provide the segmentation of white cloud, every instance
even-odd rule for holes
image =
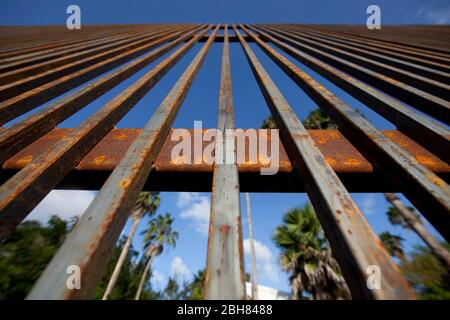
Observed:
[[[200,196],[201,195],[197,192],[180,192],[178,198],[177,202],[177,206],[180,208],[182,208],[189,205],[193,202],[197,200]]]
[[[260,242],[256,240],[254,240],[255,252],[257,260],[264,261],[269,261],[273,259],[273,257],[272,253],[269,248]],[[245,239],[244,242],[244,252],[249,255],[251,254],[250,245],[250,239]]]
[[[37,220],[44,224],[46,224],[52,215],[56,215],[65,220],[68,220],[73,217],[82,215],[94,198],[94,194],[90,191],[72,190],[53,190],[39,203],[27,217],[25,220]]]
[[[269,262],[271,263],[266,263],[261,265],[261,274],[264,278],[269,280],[275,283],[277,283],[279,279],[279,271],[277,265],[273,262]]]
[[[257,261],[257,271],[258,277],[269,280],[275,283],[277,283],[279,279],[279,272],[278,267],[274,258],[274,254],[270,250],[268,247],[258,240],[254,240],[255,252],[256,257]],[[244,239],[244,252],[246,255],[246,261],[251,261],[250,239]]]
[[[199,193],[192,192],[181,192],[178,197],[177,206],[181,209],[180,216],[183,219],[191,220],[194,224],[195,229],[203,235],[207,235],[208,231],[210,211],[211,206],[209,197],[200,195]]]
[[[369,215],[374,214],[375,212],[375,204],[376,206],[375,195],[373,194],[368,194],[364,196],[364,197],[360,202],[360,206],[363,213]]]
[[[165,277],[161,273],[156,270],[154,270],[153,272],[152,270],[151,281],[150,279],[152,287],[156,289],[161,289],[166,281]]]
[[[433,7],[429,6],[423,6],[419,9],[417,13],[417,17],[423,20],[428,23],[441,25],[444,24],[450,24],[450,5],[447,5],[447,6],[440,8]]]
[[[191,273],[191,272],[182,259],[178,256],[177,256],[173,258],[171,265],[171,276],[175,276],[180,278],[183,279],[190,277]]]

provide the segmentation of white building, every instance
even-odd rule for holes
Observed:
[[[287,300],[291,299],[291,294],[277,289],[265,286],[259,285],[258,284],[258,288],[257,292],[258,296],[258,300]],[[252,286],[250,282],[246,282],[246,288],[247,296],[251,298],[252,294]]]

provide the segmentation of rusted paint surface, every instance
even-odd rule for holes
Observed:
[[[246,298],[245,285],[245,271],[243,251],[243,240],[242,236],[238,169],[236,164],[215,164],[214,169],[211,202],[211,212],[210,216],[207,259],[205,280],[205,298],[210,300],[225,299],[242,300]],[[217,128],[223,132],[227,129],[234,129],[234,117],[228,34],[228,26],[225,24],[222,59]],[[226,140],[216,142],[221,144],[226,153]],[[236,159],[236,150],[233,150],[233,159]]]
[[[367,32],[366,26],[338,26],[340,25],[329,26],[309,25],[309,28],[337,33],[350,37],[357,38],[371,44],[374,43],[383,45],[398,49],[411,54],[423,53],[428,60],[433,56],[446,58],[445,62],[450,62],[450,48],[448,40],[448,27],[444,25],[435,28],[431,26],[400,26],[396,27],[390,26],[384,26],[385,32]]]
[[[32,89],[10,98],[0,103],[0,125],[24,113],[81,84],[119,65],[136,57],[140,54],[145,52],[165,42],[173,39],[180,35],[175,32],[181,28],[175,27],[168,31],[145,40],[134,43],[133,45],[126,45],[73,63],[68,66],[60,67],[64,72],[68,71],[68,73],[59,77],[58,72],[49,71],[50,77],[55,79],[44,79],[40,86],[36,86]],[[42,79],[39,74],[33,77],[35,82]]]
[[[354,46],[343,44],[338,44],[334,41],[327,39],[318,37],[298,31],[290,30],[293,34],[297,35],[306,43],[324,51],[375,71],[386,75],[395,79],[426,91],[442,98],[448,97],[450,77],[448,73],[439,72],[416,65],[397,59],[386,57],[368,50],[356,48]]]
[[[276,38],[282,39],[286,43],[328,63],[349,74],[369,84],[374,86],[396,98],[407,103],[411,106],[447,124],[450,124],[450,106],[448,100],[448,90],[443,91],[445,98],[438,97],[387,76],[368,69],[350,61],[338,57],[323,50],[323,48],[318,49],[311,45],[310,41],[292,33],[292,32],[270,27],[257,26],[266,31],[272,31],[272,35]]]
[[[326,160],[336,173],[374,173],[373,165],[337,130],[308,130],[309,134],[324,155]],[[129,147],[143,129],[112,129],[79,163],[75,169],[81,171],[112,171],[123,157]],[[47,152],[60,140],[68,137],[73,129],[56,128],[19,152],[4,163],[2,167],[3,170],[19,170],[23,168],[39,155]],[[400,132],[393,130],[383,130],[382,133],[398,144],[409,153],[420,163],[437,174],[450,173],[450,166],[446,163],[409,138]],[[156,160],[156,171],[181,172],[187,171],[196,172],[213,172],[213,165],[207,164],[193,164],[193,158],[190,159],[191,164],[181,164],[171,161],[171,152],[177,141],[171,141],[169,134]],[[280,144],[280,161],[279,172],[292,172],[292,166],[282,144]],[[263,165],[259,158],[257,163],[246,162],[238,165],[239,172],[254,172],[258,173]],[[100,157],[104,159],[101,163],[94,160]],[[204,149],[210,142],[203,141]],[[267,136],[267,144],[270,145],[270,136]],[[192,136],[194,129],[190,129]]]
[[[94,201],[35,286],[29,298],[62,299],[88,298],[102,275],[114,245],[140,190],[161,191],[213,191],[207,266],[207,298],[245,298],[239,192],[307,192],[315,208],[354,297],[372,299],[413,298],[411,291],[347,192],[403,192],[426,216],[444,237],[449,239],[450,132],[446,126],[431,119],[428,115],[448,124],[450,116],[449,93],[450,71],[450,28],[435,26],[383,27],[382,32],[367,32],[366,27],[280,24],[241,26],[245,33],[228,34],[228,27],[215,25],[183,24],[156,24],[120,26],[87,26],[75,33],[62,26],[37,27],[0,27],[0,126],[6,124],[0,131],[0,238],[8,234],[52,188],[86,188],[101,189]],[[266,176],[259,173],[266,164],[264,156],[238,165],[182,164],[171,160],[171,152],[175,144],[170,138],[172,123],[213,41],[223,46],[218,129],[232,128],[234,124],[229,52],[229,42],[240,42],[254,74],[281,131],[280,166],[277,174]],[[340,130],[305,130],[247,42],[256,42],[306,93],[338,123]],[[114,129],[115,125],[195,43],[205,43],[143,129]],[[380,131],[278,52],[276,46],[326,78],[395,125],[399,131]],[[174,49],[173,53],[74,129],[56,129],[57,125],[149,64]],[[70,291],[65,288],[65,267],[70,264],[80,265],[83,276],[82,290]],[[382,291],[374,291],[367,289],[365,267],[376,263],[382,270]],[[49,104],[9,126],[7,122],[100,75],[98,79]],[[111,74],[101,75],[118,66]]]
[[[70,59],[67,64],[62,63],[60,66],[56,65],[54,69],[51,63],[42,63],[42,67],[31,66],[24,68],[26,70],[14,70],[7,73],[0,77],[0,101],[4,101],[27,91],[76,71],[83,69],[101,61],[115,56],[128,50],[133,49],[151,41],[155,40],[163,36],[163,34],[173,28],[165,28],[161,31],[147,33],[144,37],[137,36],[131,38],[132,42],[128,43],[129,39],[119,41],[119,47],[114,43],[108,44],[95,49],[91,49],[92,54],[88,55],[83,58],[74,60]],[[34,72],[35,67],[38,71]],[[13,81],[9,82],[11,78]]]
[[[390,140],[372,125],[367,119],[325,88],[282,55],[254,36],[253,33],[249,33],[263,49],[304,91],[312,99],[332,117],[342,130],[345,135],[368,157],[372,160],[378,169],[385,174],[392,183],[403,187],[402,191],[408,198],[427,218],[440,232],[446,239],[450,241],[450,188],[447,183],[419,163],[409,154],[397,144]],[[391,172],[397,173],[393,176]]]
[[[87,36],[82,40],[66,42],[63,48],[57,45],[53,41],[53,47],[48,48],[42,47],[37,47],[31,52],[18,52],[9,57],[3,57],[2,53],[0,53],[0,62],[1,70],[4,70],[5,65],[12,64],[14,63],[17,68],[41,62],[62,56],[67,53],[73,53],[81,51],[104,40],[106,40],[110,37],[122,36],[126,35],[131,36],[137,34],[130,30],[121,30],[116,32],[108,32],[102,35],[98,35],[90,37]],[[152,26],[141,31],[150,31],[163,26],[164,25],[152,25]],[[20,62],[20,65],[16,64]]]
[[[23,220],[26,216],[57,184],[114,126],[189,50],[208,29],[204,29],[168,57],[105,105],[101,109],[85,120],[65,138],[60,140],[50,151],[37,157],[27,166],[15,175],[0,187],[0,238],[4,238],[14,227],[18,223]]]
[[[201,27],[196,28],[185,29],[183,34],[179,31],[162,38],[144,46],[146,50],[173,39],[170,43],[164,45],[136,59],[118,70],[107,75],[81,88],[75,92],[52,103],[45,108],[35,113],[16,123],[6,130],[0,133],[0,147],[3,151],[0,157],[0,164],[13,154],[55,127],[61,122],[97,98],[116,85],[125,80],[144,67],[174,48],[183,41],[191,38]],[[115,61],[132,56],[144,50],[140,47],[111,59]],[[101,65],[108,64],[108,61],[102,61]],[[94,69],[98,67],[98,65],[90,67]],[[88,70],[83,70],[81,75],[85,73]],[[19,113],[14,108],[14,113]]]
[[[312,203],[349,287],[353,298],[360,299],[413,299],[415,295],[399,269],[390,257],[343,185],[322,154],[274,83],[270,78],[250,47],[242,37],[240,41],[256,79],[274,117],[281,131],[281,137],[290,159],[299,169],[299,174],[307,177],[305,188]],[[367,268],[374,264],[378,265],[382,271],[383,276],[380,290],[370,290],[367,286]],[[234,27],[235,33],[240,37],[240,32]]]
[[[210,36],[210,41],[206,42],[157,109],[140,134],[127,151],[124,157],[112,173],[80,220],[64,242],[31,291],[27,299],[74,299],[87,298],[91,296],[107,265],[108,259],[124,225],[128,215],[134,205],[148,175],[165,139],[170,131],[171,126],[182,103],[212,44],[214,38],[218,31],[218,26]],[[65,270],[68,265],[78,265],[84,275],[84,286],[79,290],[68,290],[65,283],[66,279]]]
[[[327,39],[332,41],[337,44],[346,44],[349,49],[354,50],[351,48],[368,49],[373,52],[379,53],[375,58],[387,63],[391,63],[394,65],[400,66],[411,71],[417,72],[420,74],[438,78],[439,79],[448,79],[450,70],[450,59],[447,64],[443,63],[434,62],[427,59],[415,57],[403,52],[401,53],[397,52],[390,47],[381,45],[382,46],[373,45],[367,42],[350,37],[337,34],[321,32],[316,30],[304,29],[296,29],[301,31],[306,35],[311,35],[321,39]]]
[[[323,76],[372,109],[393,123],[403,132],[428,148],[445,161],[450,161],[449,148],[449,144],[450,134],[449,130],[417,112],[406,105],[373,87],[318,59],[286,43],[284,36],[274,37],[272,32],[263,32],[262,29],[252,29],[257,31],[261,37],[268,40],[278,47]]]
[[[124,44],[130,43],[136,40],[144,39],[149,33],[149,31],[161,31],[165,29],[161,27],[150,30],[136,33],[121,33],[105,38],[96,39],[71,46],[67,46],[64,50],[49,50],[49,52],[37,52],[8,59],[2,60],[0,64],[0,73],[4,73],[0,77],[0,84],[8,83],[45,70],[49,70],[58,66],[66,64],[72,61],[79,60],[94,54],[118,47]]]

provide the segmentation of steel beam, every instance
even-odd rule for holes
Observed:
[[[90,117],[85,120],[73,131],[67,139],[61,140],[48,154],[42,154],[0,187],[0,239],[4,238],[14,227],[18,223],[53,189],[56,185],[114,126],[192,47],[198,40],[202,36],[206,33],[208,28],[199,32],[190,42],[186,43],[155,67],[118,95]]]
[[[205,281],[205,298],[211,300],[223,299],[246,300],[245,281],[245,273],[240,202],[238,169],[236,164],[225,163],[228,153],[236,162],[236,151],[234,147],[230,150],[226,139],[216,140],[216,150],[221,147],[224,152],[222,160],[223,164],[215,164],[214,167],[210,217],[207,259]],[[224,133],[228,129],[234,129],[234,117],[231,76],[227,25],[225,24],[219,99],[218,121],[217,129]]]
[[[448,102],[448,88],[443,90],[442,93],[445,97],[439,97],[382,74],[375,72],[346,59],[342,59],[334,54],[327,53],[323,48],[319,49],[311,45],[310,41],[304,42],[302,37],[294,34],[290,31],[286,31],[269,27],[258,26],[262,31],[267,31],[276,38],[280,39],[284,42],[319,59],[379,89],[421,111],[447,124],[450,124],[450,106]]]
[[[447,128],[438,124],[427,117],[422,115],[399,101],[380,91],[375,87],[369,85],[314,57],[272,36],[270,32],[265,32],[254,28],[262,38],[269,41],[302,63],[311,68],[338,86],[393,123],[403,132],[417,141],[425,145],[434,153],[446,161],[450,161],[450,155],[449,151],[450,145],[450,134]]]
[[[407,196],[439,231],[450,242],[450,188],[447,183],[419,163],[407,152],[385,136],[363,116],[341,100],[291,62],[281,54],[277,52],[244,27],[249,34],[268,55],[273,60],[303,89],[308,96],[316,102],[318,106],[326,111],[338,125],[346,136],[369,158],[374,162],[376,166],[392,183],[403,187]],[[395,175],[389,174],[394,171]]]
[[[66,92],[73,88],[86,82],[101,74],[150,50],[160,45],[165,42],[172,40],[181,34],[176,31],[182,31],[177,28],[162,34],[157,35],[153,38],[148,38],[141,46],[127,45],[73,63],[68,66],[60,67],[61,70],[68,71],[69,75],[58,77],[59,69],[46,72],[53,80],[49,82],[45,75],[41,78],[40,75],[32,76],[33,80],[29,79],[36,84],[39,81],[43,80],[40,86],[33,89],[14,96],[0,103],[0,125],[1,125],[28,111],[33,109],[57,96]]]
[[[305,187],[327,237],[333,252],[340,266],[353,298],[360,299],[413,299],[415,294],[372,230],[359,209],[331,167],[327,164],[323,155],[317,147],[277,87],[273,82],[252,50],[234,25],[235,32],[239,38],[253,72],[268,105],[280,129],[281,137],[290,159],[294,162],[301,176],[307,177]],[[367,287],[368,267],[373,265],[379,266],[383,274],[381,290],[372,290]]]
[[[127,151],[125,155],[96,196],[93,201],[62,245],[32,289],[26,299],[75,299],[90,298],[107,265],[116,241],[139,194],[168,133],[179,109],[191,86],[193,81],[201,66],[218,30],[217,26],[209,39],[201,49],[162,102],[140,134]],[[69,290],[66,286],[66,278],[65,269],[71,265],[76,265],[80,267],[82,276],[82,290]]]
[[[0,133],[0,147],[3,151],[0,157],[0,164],[17,151],[23,148],[54,128],[60,123],[106,92],[125,80],[149,64],[174,48],[184,40],[190,40],[196,31],[200,30],[203,27],[198,27],[193,29],[184,29],[185,33],[177,32],[152,43],[152,47],[172,39],[172,41],[132,61],[118,70],[107,75],[81,88],[68,96],[59,99],[42,109],[14,124],[9,128]],[[127,58],[131,52],[121,57],[115,57],[115,59]],[[12,113],[16,114],[20,111],[16,109],[10,109]],[[138,47],[137,52],[142,51]]]

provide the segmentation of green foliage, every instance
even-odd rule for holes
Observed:
[[[159,192],[141,192],[136,202],[135,208],[143,208],[145,212],[146,212],[150,215],[148,216],[153,216],[160,205],[160,201]]]
[[[316,250],[321,250],[326,249],[326,241],[320,224],[316,217],[315,213],[311,206],[308,205],[302,208],[294,208],[287,212],[283,217],[283,224],[276,228],[273,238],[276,244],[283,249],[283,254],[289,258],[293,255],[298,253],[303,254],[306,247],[309,247]]]
[[[68,232],[72,229],[77,220],[73,218],[69,223],[53,215],[45,226],[36,221],[27,221],[20,224],[0,247],[0,299],[24,299],[51,259],[63,241]],[[131,248],[127,256],[115,287],[109,299],[133,299],[144,265],[133,262],[138,253]],[[112,258],[103,277],[96,288],[93,299],[101,299],[123,246],[125,239],[121,239],[115,247]],[[159,299],[159,294],[147,286],[142,294],[142,299]]]
[[[319,109],[309,112],[309,114],[302,122],[306,129],[336,129],[337,125],[333,121],[323,110]],[[277,125],[272,115],[269,115],[263,122],[261,126],[262,129],[276,129]],[[357,109],[357,113],[362,114],[358,111]]]
[[[198,270],[194,276],[191,282],[187,281],[182,281],[174,277],[169,277],[166,287],[161,291],[161,298],[169,300],[203,300],[204,298],[205,272],[204,268],[203,270]]]
[[[379,237],[384,246],[391,256],[401,258],[404,256],[404,252],[402,247],[402,243],[404,239],[400,236],[394,235],[386,231],[381,233],[380,232]]]
[[[294,298],[299,299],[304,299],[310,296],[314,299],[348,299],[350,296],[347,286],[342,276],[338,265],[332,255],[320,224],[313,209],[309,204],[301,208],[294,208],[283,215],[283,223],[277,227],[272,238],[281,250],[281,265],[284,270],[290,273],[290,280]]]
[[[133,300],[135,296],[139,283],[140,278],[145,266],[143,262],[135,262],[138,252],[131,247],[127,255],[118,277],[117,281],[111,293],[108,297],[108,300]],[[100,281],[95,291],[93,299],[101,299],[105,291],[115,266],[118,260],[127,237],[123,237],[116,245],[111,259],[104,275]],[[159,298],[159,293],[152,290],[150,283],[145,286],[141,296],[141,300],[151,300]]]
[[[146,248],[157,247],[161,248],[159,252],[160,253],[162,252],[164,244],[174,247],[179,236],[177,231],[172,229],[172,224],[174,220],[168,212],[164,215],[159,215],[149,221],[149,225],[147,229],[144,233],[144,244]]]
[[[261,124],[261,129],[277,129],[277,126],[275,120],[272,115],[269,115],[265,120],[264,118],[262,125]]]
[[[0,299],[24,299],[55,253],[61,244],[65,236],[74,224],[67,222],[56,216],[52,216],[45,227],[36,221],[27,221],[20,224],[4,242],[0,247]]]
[[[421,299],[439,299],[450,300],[450,271],[445,268],[432,253],[428,247],[420,246],[416,246],[410,256],[410,260],[406,263],[402,263],[401,267],[404,272],[407,279],[412,285]],[[447,247],[445,248],[450,249],[450,246],[446,243],[442,244]]]
[[[186,300],[189,292],[188,286],[189,286],[187,282],[182,282],[181,283],[179,279],[173,277],[169,277],[168,281],[165,288],[164,289],[161,293],[161,299],[168,300]]]
[[[398,210],[398,209],[393,206],[388,207],[387,215],[389,220],[391,224],[401,226],[401,227],[406,229],[410,229],[410,227],[407,222],[405,218]],[[415,210],[413,207],[407,207],[416,217],[419,221],[421,220],[420,216]]]
[[[186,298],[189,300],[203,300],[204,298],[205,273],[205,270],[199,270],[194,276],[193,280],[189,283],[187,287],[188,291]]]
[[[335,123],[332,120],[325,112],[320,109],[318,109],[309,113],[308,117],[303,120],[302,122],[305,128],[308,129],[336,129],[337,127]]]

